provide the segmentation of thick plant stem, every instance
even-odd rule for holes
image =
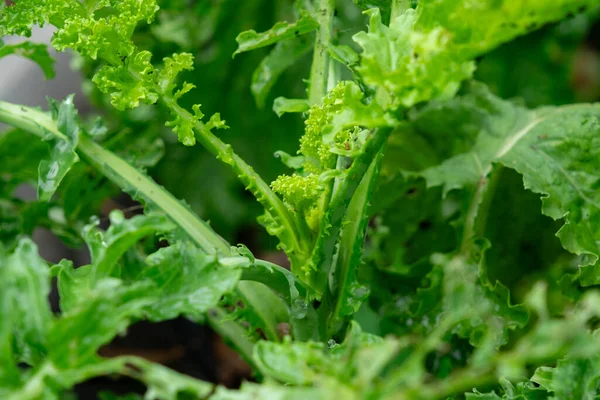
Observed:
[[[333,16],[335,5],[335,0],[320,0],[317,10],[317,19],[320,25],[319,31],[317,32],[311,69],[310,76],[309,96],[308,97],[310,105],[319,104],[327,91],[329,64],[330,58],[328,52],[328,47],[331,40]]]

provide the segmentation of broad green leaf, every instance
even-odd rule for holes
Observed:
[[[513,384],[503,376],[500,380],[502,388],[499,395],[494,392],[486,393],[475,392],[466,394],[467,399],[541,400],[552,399],[596,399],[598,391],[598,350],[597,333],[590,332],[587,326],[590,319],[597,318],[597,307],[600,299],[597,292],[588,293],[576,309],[571,310],[560,319],[549,319],[544,290],[538,286],[529,294],[531,305],[536,304],[531,310],[539,313],[539,320],[526,336],[520,339],[515,349],[499,355],[500,363],[499,374],[511,376],[517,381],[521,381],[526,365],[526,358],[542,360],[543,354],[547,352],[558,358],[565,354],[571,355],[559,360],[556,367],[538,367],[530,382],[521,382]]]
[[[409,286],[408,291],[397,297],[395,307],[399,310],[390,320],[395,322],[394,329],[402,334],[420,338],[416,344],[411,347],[410,354],[392,373],[394,378],[389,380],[389,384],[416,386],[406,391],[416,394],[427,386],[427,377],[432,374],[441,380],[451,382],[453,374],[467,363],[475,370],[485,368],[490,358],[502,346],[508,343],[509,333],[525,326],[528,319],[528,311],[522,306],[514,306],[510,304],[507,290],[497,283],[494,287],[487,281],[482,268],[472,262],[458,256],[451,258],[437,254],[433,259],[436,265],[426,278],[426,286],[418,289],[416,295],[410,292],[414,289]],[[443,348],[452,348],[453,354],[446,357]],[[423,395],[419,398],[438,399],[438,395]],[[436,360],[433,366],[430,362],[434,355]],[[463,339],[468,339],[470,346]]]
[[[85,294],[92,287],[93,275],[94,271],[91,265],[74,268],[73,262],[69,260],[63,260],[58,264],[53,266],[53,272],[58,278],[57,282],[60,299],[60,307],[63,312],[67,312],[76,307],[79,302],[83,298]]]
[[[151,29],[153,35],[162,42],[171,42],[176,44],[182,48],[190,48],[194,39],[188,32],[187,25],[194,22],[193,16],[188,13],[182,14],[161,10],[158,14],[157,22],[151,25],[150,29]]]
[[[414,315],[416,305],[415,300],[421,301],[416,288],[432,285],[428,281],[427,273],[432,270],[431,253],[450,253],[456,249],[459,239],[455,225],[456,221],[461,218],[460,197],[452,193],[444,199],[440,188],[427,189],[423,179],[404,178],[397,170],[399,162],[409,159],[411,152],[406,148],[407,158],[402,155],[395,146],[396,135],[392,135],[385,152],[379,186],[372,198],[372,217],[369,226],[363,256],[363,263],[358,270],[359,283],[370,287],[369,306],[375,313],[372,330],[384,334],[402,335],[421,331],[423,322],[430,326],[431,316],[426,319]]]
[[[499,170],[493,172],[490,188],[495,194],[487,207],[486,227],[481,233],[493,245],[484,253],[487,272],[491,282],[500,281],[510,289],[514,299],[521,299],[533,280],[546,279],[553,287],[552,282],[559,279],[561,274],[576,267],[568,261],[576,258],[561,247],[560,241],[555,235],[562,225],[562,221],[555,221],[540,213],[540,196],[523,188],[523,178],[515,170],[498,166]],[[561,265],[565,266],[556,272],[552,270]],[[556,312],[560,313],[560,308],[556,307]]]
[[[537,122],[531,113],[525,108],[500,99],[492,95],[484,85],[472,83],[467,94],[451,101],[434,103],[424,109],[422,116],[418,115],[413,122],[419,132],[423,130],[425,138],[444,124],[438,119],[431,126],[425,121],[433,116],[447,115],[448,121],[445,121],[446,131],[448,126],[454,126],[457,138],[464,138],[464,144],[459,147],[454,145],[457,155],[450,153],[450,158],[421,172],[430,187],[443,185],[445,194],[451,190],[474,184],[491,172],[493,162],[496,162],[508,152],[526,135],[535,134]]]
[[[332,349],[336,352],[341,352],[347,354],[351,354],[355,368],[354,382],[360,387],[366,388],[379,378],[389,364],[396,356],[401,347],[400,342],[394,338],[382,338],[376,335],[370,334],[362,331],[359,325],[355,321],[350,323],[350,325],[345,341],[337,348]]]
[[[554,368],[550,367],[540,367],[536,369],[536,370],[531,380],[536,383],[541,387],[547,390],[550,390],[552,386],[552,381],[554,373]]]
[[[599,214],[597,202],[600,194],[596,188],[596,135],[600,128],[600,108],[596,105],[579,105],[540,109],[531,111],[507,101],[496,98],[484,86],[472,85],[469,93],[446,103],[437,103],[430,106],[439,110],[444,109],[447,115],[452,115],[447,125],[460,136],[476,137],[472,148],[422,172],[430,186],[443,185],[445,191],[469,185],[474,185],[491,172],[493,163],[501,163],[523,175],[525,188],[542,195],[542,212],[554,219],[564,219],[565,223],[557,234],[565,248],[572,253],[582,256],[580,281],[587,286],[600,282],[600,276],[595,267],[600,251],[596,242],[600,234]],[[423,121],[417,125],[427,133],[427,123]]]
[[[313,31],[319,28],[319,24],[306,10],[301,10],[298,20],[294,23],[282,22],[278,22],[268,31],[261,33],[251,30],[240,33],[237,37],[238,48],[233,55],[270,45],[283,40],[288,40]]]
[[[27,41],[18,44],[10,45],[6,45],[0,39],[0,58],[13,54],[19,56],[27,58],[36,63],[37,63],[44,73],[46,79],[50,79],[54,78],[55,74],[54,68],[55,60],[48,52],[47,45],[43,44],[38,44]]]
[[[241,271],[238,265],[227,265],[225,261],[221,262],[215,255],[206,255],[190,243],[181,242],[160,250],[148,257],[146,266],[139,274],[137,279],[143,281],[151,281],[159,288],[161,295],[153,304],[146,309],[147,318],[156,321],[168,320],[183,315],[196,320],[211,308],[215,307],[224,294],[233,290],[241,275]],[[243,263],[249,261],[237,260]]]
[[[38,181],[37,196],[40,201],[48,201],[54,194],[63,179],[72,167],[80,159],[75,151],[79,139],[80,129],[76,110],[73,103],[73,94],[64,100],[58,107],[55,102],[50,101],[51,110],[59,131],[65,136],[61,139],[50,139],[55,142],[52,148],[50,160],[41,160],[38,171],[39,176]]]
[[[300,37],[278,42],[275,46],[261,62],[253,74],[252,79],[251,90],[259,108],[263,108],[265,104],[267,97],[273,86],[284,71],[293,65],[312,48],[313,44],[310,36],[302,36]],[[278,111],[277,115],[282,115]]]
[[[434,253],[450,252],[457,247],[457,234],[452,224],[460,210],[457,199],[449,196],[443,199],[440,188],[427,188],[423,179],[404,178],[396,174],[386,177],[386,168],[397,168],[397,158],[391,144],[395,137],[392,136],[386,152],[380,185],[373,197],[373,214],[375,218],[371,226],[365,250],[366,258],[378,269],[387,273],[408,276],[427,269],[424,264],[428,264],[430,255]]]

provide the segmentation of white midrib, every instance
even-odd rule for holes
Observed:
[[[498,159],[504,156],[509,151],[532,129],[538,124],[542,122],[545,118],[535,118],[535,112],[532,112],[532,116],[533,120],[526,126],[519,131],[513,136],[509,137],[501,148],[499,149],[494,158]]]
[[[492,162],[497,161],[505,155],[524,137],[535,127],[539,124],[545,120],[545,118],[536,118],[535,112],[532,112],[531,119],[532,117],[532,121],[520,130],[513,135],[506,139],[504,143],[498,150],[491,161],[486,167],[483,176],[487,176],[491,172],[492,166]]]

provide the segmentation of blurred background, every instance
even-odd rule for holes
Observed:
[[[296,114],[277,117],[271,110],[272,100],[278,96],[297,98],[304,97],[311,57],[310,51],[282,74],[268,94],[257,100],[250,91],[253,72],[270,49],[241,54],[232,60],[237,33],[249,29],[266,30],[279,20],[294,20],[293,2],[289,0],[158,0],[161,8],[153,25],[139,27],[134,38],[139,47],[152,51],[156,63],[175,52],[187,51],[195,55],[195,69],[186,73],[184,79],[198,88],[183,98],[181,104],[187,107],[200,102],[204,115],[220,112],[231,129],[217,133],[269,182],[287,170],[272,154],[279,149],[294,155],[303,129],[302,118]],[[100,64],[68,54],[52,52],[57,61],[55,79],[46,81],[38,67],[27,60],[11,56],[0,59],[0,100],[46,108],[46,96],[59,100],[74,92],[79,113],[89,122],[100,116],[108,128],[102,143],[148,173],[177,197],[183,199],[202,217],[208,219],[216,231],[233,244],[244,243],[259,257],[268,258],[284,266],[286,261],[275,249],[276,242],[266,235],[255,220],[262,210],[231,172],[199,147],[183,147],[164,123],[170,118],[158,107],[144,106],[125,112],[116,111],[89,80]],[[476,78],[486,83],[501,97],[517,99],[530,107],[600,100],[600,25],[597,12],[590,12],[541,29],[502,47],[480,59]],[[181,319],[159,324],[139,323],[103,350],[103,355],[138,354],[193,376],[233,387],[250,377],[248,367],[209,329]],[[49,225],[32,231],[42,256],[52,263],[68,257],[80,266],[87,262],[88,254],[78,235],[76,222],[98,214],[105,225],[108,212],[117,207],[129,215],[141,212],[136,203],[81,162],[64,184],[57,200],[65,209],[67,224],[59,228]],[[336,32],[341,44],[351,44],[350,36],[366,27],[366,20],[360,11],[371,3],[347,0],[338,2]],[[134,383],[124,380],[99,379],[78,387],[80,398],[93,399],[101,388],[123,393],[140,390]],[[35,190],[30,186],[21,186],[15,192],[25,205],[35,202]],[[49,43],[54,31],[49,27],[34,29],[31,41]],[[0,223],[11,220],[16,210],[0,207]],[[380,214],[393,221],[394,204],[383,209]],[[83,178],[91,184],[82,188],[69,183]],[[22,39],[2,38],[8,45]],[[511,268],[508,262],[497,269]]]

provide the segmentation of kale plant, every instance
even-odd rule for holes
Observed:
[[[47,110],[0,101],[0,121],[10,126],[0,137],[0,398],[12,400],[63,399],[75,385],[99,376],[127,376],[146,385],[145,399],[469,399],[596,399],[600,394],[600,343],[597,332],[600,311],[600,187],[600,104],[582,103],[570,80],[578,48],[599,13],[598,0],[409,0],[369,1],[297,0],[293,3],[260,1],[110,0],[18,0],[0,8],[0,35],[30,36],[33,26],[51,24],[55,29],[51,44],[57,51],[72,51],[87,80],[86,92],[98,109],[98,118],[79,116],[71,95],[62,101],[50,100]],[[253,378],[236,390],[190,377],[137,356],[101,357],[98,350],[137,321],[167,321],[181,316],[210,326],[253,367]],[[289,267],[260,259],[245,245],[232,242],[232,226],[254,214],[255,204],[262,206],[258,221],[289,259]],[[30,236],[37,227],[48,228],[69,245],[87,244],[90,264],[78,266],[68,259],[54,265],[41,258]],[[0,57],[17,54],[38,63],[47,78],[53,78],[54,62],[45,45],[28,41],[0,46]],[[129,218],[120,210],[110,211],[108,228],[100,224],[101,204],[123,191],[142,205],[145,213]],[[300,118],[305,124],[296,151],[279,151],[266,160],[261,153],[265,142],[288,144]],[[262,32],[231,30],[265,24],[264,12],[287,19]],[[235,176],[255,200],[250,204],[223,184]],[[24,182],[37,186],[37,200],[26,202],[14,192]],[[56,281],[61,312],[53,312],[47,299]],[[177,198],[203,193],[191,206]],[[213,104],[225,96],[227,106],[221,115]],[[175,137],[162,164],[163,141]],[[287,171],[269,183],[279,170],[273,163],[282,161]],[[237,149],[261,166],[259,175]],[[229,66],[242,58],[246,66],[235,72]],[[225,143],[233,137],[244,149]],[[202,67],[216,58],[217,67]],[[272,98],[279,91],[293,96]],[[245,91],[240,102],[234,90]]]

